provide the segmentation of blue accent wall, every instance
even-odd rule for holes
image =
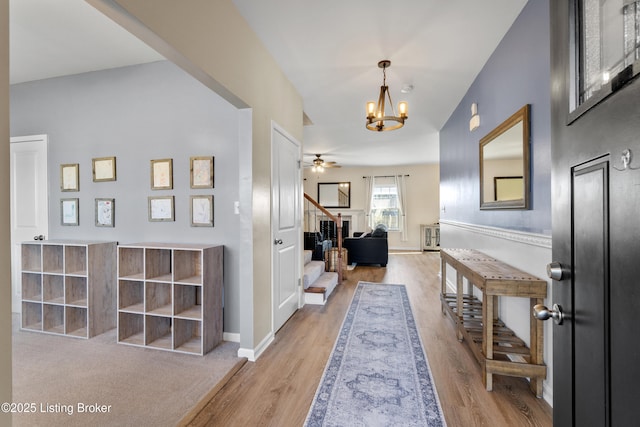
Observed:
[[[550,141],[551,137],[550,120],[550,65],[549,0],[530,0],[496,49],[440,132],[440,189],[441,219],[551,235],[551,160]],[[479,210],[479,140],[519,109],[526,104],[531,104],[531,208],[527,210],[503,210],[483,211]],[[469,132],[469,121],[471,117],[471,105],[474,101],[478,106],[481,126],[473,132]],[[471,34],[469,48],[473,48]]]

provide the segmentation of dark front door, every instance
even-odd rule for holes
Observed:
[[[563,276],[552,284],[552,298],[563,310],[565,317],[563,324],[554,326],[553,339],[554,362],[553,407],[555,426],[623,426],[638,425],[638,405],[640,398],[640,251],[640,78],[616,80],[611,93],[589,107],[569,112],[581,102],[574,103],[582,71],[579,59],[575,64],[581,35],[575,36],[573,5],[582,3],[569,0],[554,0],[549,3],[551,8],[552,86],[552,181],[553,259],[562,265]],[[591,1],[592,5],[603,5],[604,1]]]

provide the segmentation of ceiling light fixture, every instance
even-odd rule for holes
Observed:
[[[387,131],[401,128],[407,118],[408,106],[407,102],[398,102],[398,115],[396,117],[388,86],[386,84],[386,68],[390,67],[392,61],[386,60],[382,60],[378,63],[378,67],[383,69],[383,84],[380,88],[379,98],[376,106],[376,102],[367,102],[366,109],[367,113],[366,117],[367,121],[366,125],[367,129],[374,131]],[[385,115],[385,98],[387,98],[390,106],[392,115]],[[396,123],[390,124],[384,123],[390,121]]]
[[[320,173],[324,172],[324,168],[323,163],[324,165],[324,160],[321,159],[319,154],[316,154],[316,158],[314,159],[313,160],[312,172],[316,173],[316,172]]]

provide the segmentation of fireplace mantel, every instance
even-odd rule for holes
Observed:
[[[360,209],[326,209],[332,214],[336,216],[340,213],[343,221],[349,221],[350,225],[350,229],[349,231],[351,235],[355,232],[360,231],[366,231],[364,210]],[[319,213],[315,216],[316,225],[316,229],[319,229],[320,221],[330,219],[321,213]],[[305,217],[307,214],[311,216],[311,221],[313,224],[313,211],[305,211]]]

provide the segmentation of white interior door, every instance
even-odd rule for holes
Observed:
[[[273,274],[272,287],[273,291],[274,331],[278,330],[297,309],[299,305],[301,270],[300,224],[301,208],[301,195],[300,144],[281,130],[274,126],[272,133],[272,197],[273,263],[272,268]]]
[[[21,242],[28,240],[33,240],[35,236],[48,236],[48,192],[47,151],[48,141],[46,135],[10,138],[10,199],[12,285],[12,312],[21,313]]]

